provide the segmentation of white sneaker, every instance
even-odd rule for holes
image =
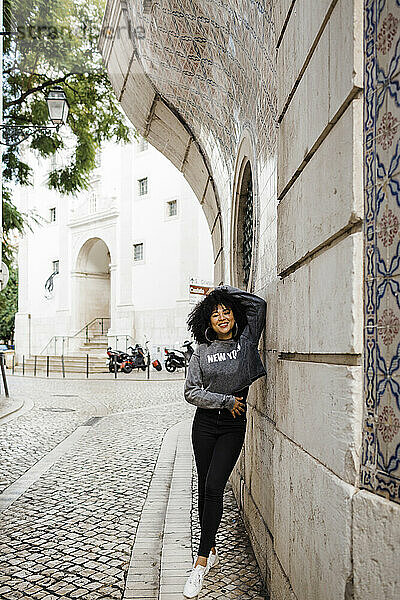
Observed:
[[[214,555],[211,550],[207,561],[206,574],[208,573],[210,569],[219,564],[219,557],[217,549],[216,548],[216,552]]]
[[[203,582],[207,567],[205,566],[198,565],[195,567],[193,566],[192,570],[185,584],[183,592],[184,597],[189,599],[197,597],[200,592],[202,588]]]

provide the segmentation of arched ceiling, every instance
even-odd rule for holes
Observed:
[[[164,98],[175,107],[192,129],[207,153],[211,153],[213,146],[217,144],[228,166],[232,169],[240,131],[240,124],[249,121],[262,128],[263,121],[267,115],[266,107],[270,106],[272,116],[275,107],[270,85],[274,75],[274,41],[270,2],[197,0],[170,1],[150,2],[151,10],[145,13],[141,10],[143,2],[131,2],[134,23],[144,20],[146,32],[146,38],[138,41],[139,55],[144,69]]]
[[[223,279],[223,243],[221,213],[229,207],[236,154],[244,128],[249,127],[257,134],[257,149],[260,154],[269,146],[271,153],[275,147],[275,73],[274,69],[275,37],[272,15],[272,0],[259,1],[253,0],[158,0],[108,0],[99,45],[115,92],[125,112],[139,132],[170,159],[185,176],[203,207],[212,233],[216,266],[216,282]]]

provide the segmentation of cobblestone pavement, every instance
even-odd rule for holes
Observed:
[[[171,402],[182,402],[182,408],[187,408],[190,414],[191,407],[182,400],[182,382],[161,382],[133,381],[98,381],[94,380],[76,381],[51,380],[24,377],[9,377],[10,394],[14,397],[23,398],[35,403],[33,409],[14,420],[1,425],[0,448],[0,492],[48,452],[88,418],[95,415],[103,415],[127,411],[152,405],[165,404],[166,409]]]
[[[173,425],[191,417],[195,409],[183,400],[183,381],[118,381],[68,381],[10,377],[10,391],[14,397],[24,397],[33,408],[0,425],[0,492],[7,496],[7,487],[29,470],[46,461],[49,452],[79,429],[85,433],[74,443],[18,497],[0,515],[0,600],[30,599],[63,600],[78,598],[89,600],[122,599],[128,567],[136,532],[164,435]],[[258,571],[231,492],[228,493],[222,528],[229,544],[229,551],[221,551],[222,565],[213,570],[213,587],[207,587],[200,598],[262,598]],[[194,535],[199,535],[194,522]],[[240,550],[241,568],[237,561]]]

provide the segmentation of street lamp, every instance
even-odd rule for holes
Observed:
[[[46,100],[49,116],[52,125],[46,126],[24,125],[1,124],[0,128],[3,132],[3,138],[1,144],[11,147],[18,145],[32,135],[39,131],[44,133],[58,130],[60,126],[66,124],[69,111],[69,107],[65,93],[60,86],[56,86],[49,90]]]
[[[64,90],[58,86],[50,90],[46,100],[48,108],[49,116],[51,121],[55,127],[66,124],[68,116],[69,107]]]

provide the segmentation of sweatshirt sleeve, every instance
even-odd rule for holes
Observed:
[[[227,409],[231,410],[235,403],[235,397],[232,395],[216,393],[205,390],[202,386],[202,377],[201,368],[199,362],[199,355],[193,354],[189,363],[187,376],[184,388],[184,394],[185,400],[189,403],[202,408],[215,409],[227,408]]]
[[[229,285],[224,285],[219,288],[224,289],[239,300],[244,305],[246,313],[247,323],[248,323],[243,332],[250,340],[258,344],[260,338],[265,325],[266,315],[266,303],[264,299],[256,295]]]

